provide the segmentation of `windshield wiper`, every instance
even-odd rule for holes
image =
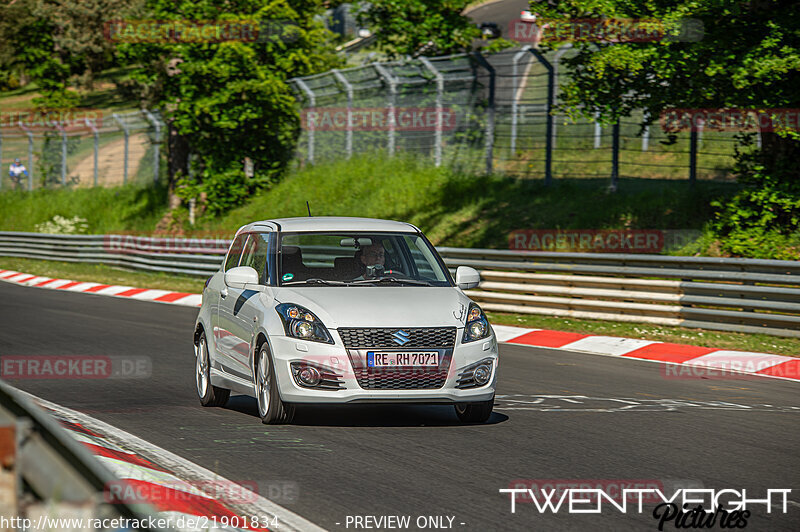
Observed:
[[[355,285],[366,284],[370,284],[384,282],[415,285],[416,286],[432,286],[428,282],[411,279],[405,279],[393,277],[381,277],[374,279],[368,279],[353,281],[349,284]]]
[[[341,281],[327,280],[319,278],[309,278],[311,279],[297,281],[283,282],[281,286],[295,285],[302,284],[318,284],[327,285],[344,286],[349,284]]]

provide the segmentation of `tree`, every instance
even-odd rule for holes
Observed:
[[[574,76],[561,95],[565,110],[571,114],[589,117],[598,112],[608,121],[630,114],[633,109],[645,109],[653,121],[667,108],[711,109],[722,108],[758,109],[797,108],[800,101],[800,4],[791,0],[720,0],[713,2],[698,2],[694,0],[655,0],[648,2],[631,2],[627,0],[558,0],[534,5],[543,18],[599,19],[603,17],[654,19],[670,26],[702,28],[703,32],[651,42],[578,43],[579,55],[565,61]],[[762,148],[751,154],[740,156],[737,173],[745,189],[727,205],[718,204],[718,217],[712,226],[716,236],[728,239],[726,252],[737,254],[757,254],[768,240],[773,248],[780,241],[800,240],[800,138],[796,126],[776,131],[762,131]],[[800,258],[800,245],[792,256]],[[743,135],[742,144],[750,142]]]
[[[249,30],[241,39],[206,42],[172,37],[153,42],[120,44],[120,53],[124,61],[138,63],[144,67],[133,75],[136,90],[145,104],[160,108],[168,120],[170,133],[168,164],[173,207],[177,202],[176,193],[186,197],[205,197],[210,214],[221,213],[238,204],[254,192],[280,177],[293,155],[299,130],[299,119],[294,96],[287,79],[329,69],[339,64],[330,42],[333,36],[313,17],[321,12],[321,2],[316,0],[288,0],[273,2],[262,0],[231,0],[223,6],[211,0],[192,1],[150,0],[145,5],[148,18],[164,21],[223,21],[240,24]],[[242,164],[246,156],[254,162],[255,174],[252,178],[245,175]],[[189,153],[193,156],[194,178],[187,181]],[[119,38],[124,42],[124,29]]]
[[[379,44],[390,57],[413,56],[424,50],[424,55],[441,55],[465,52],[471,50],[474,40],[481,37],[481,33],[477,26],[461,12],[472,2],[468,0],[449,1],[445,0],[375,0],[370,2],[369,9],[360,14],[360,21],[370,27],[377,38]]]

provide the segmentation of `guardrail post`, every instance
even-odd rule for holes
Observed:
[[[620,121],[618,117],[616,121],[613,125],[612,132],[612,160],[611,183],[609,189],[610,191],[614,192],[618,189],[619,166],[620,136]]]
[[[123,181],[123,185],[127,184],[128,174],[129,148],[129,129],[122,120],[117,113],[113,113],[112,116],[119,126],[123,131],[124,135],[124,164]]]
[[[154,182],[157,183],[159,179],[160,153],[161,129],[162,123],[148,110],[144,109],[142,111],[148,120],[155,127],[154,152]]]
[[[513,92],[511,112],[510,154],[511,157],[514,157],[516,150],[516,145],[518,118],[519,101],[521,97],[521,91],[518,67],[519,60],[527,55],[530,45],[525,45],[518,53],[514,55],[512,62],[512,74]]]
[[[443,116],[442,118],[443,107],[444,77],[426,57],[422,56],[418,58],[426,68],[435,76],[437,89],[436,96],[436,103],[435,147],[434,150],[435,166],[440,166],[442,161],[442,128]]]
[[[353,87],[341,73],[338,69],[332,69],[331,72],[344,87],[347,95],[347,113],[346,136],[346,145],[345,147],[348,160],[352,155],[352,148],[353,132],[352,115],[353,93]]]
[[[395,152],[395,126],[396,112],[397,80],[380,64],[374,62],[374,67],[379,74],[389,85],[389,99],[387,103],[388,111],[388,148],[389,156],[393,156]]]
[[[541,52],[531,47],[530,51],[546,69],[548,73],[547,98],[546,111],[547,118],[546,127],[546,143],[545,166],[545,184],[549,186],[552,182],[552,162],[553,140],[554,123],[555,117],[551,115],[554,105],[555,92],[554,81],[555,74],[554,68],[547,60]]]
[[[99,138],[98,131],[95,124],[88,119],[89,118],[84,118],[85,123],[91,130],[93,134],[93,183],[96,188],[98,185],[98,154]]]
[[[315,133],[314,126],[311,121],[307,120],[308,152],[307,156],[309,163],[314,164]],[[298,78],[294,78],[293,80],[301,90],[305,93],[308,98],[310,106],[312,109],[316,106],[316,102],[314,93],[302,79]]]
[[[34,173],[33,162],[33,148],[34,142],[33,137],[33,133],[25,126],[21,120],[18,123],[19,127],[27,134],[28,140],[28,192],[32,191],[33,187],[33,177]]]

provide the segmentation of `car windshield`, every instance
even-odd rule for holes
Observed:
[[[305,233],[282,233],[280,242],[278,279],[281,286],[307,285],[326,286],[452,286],[452,281],[441,259],[433,248],[421,234],[409,233],[363,233],[359,232],[335,233]]]

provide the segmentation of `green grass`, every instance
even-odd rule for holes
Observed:
[[[713,214],[709,205],[712,198],[730,196],[736,189],[735,183],[699,182],[693,187],[684,181],[664,180],[621,180],[619,192],[611,194],[606,191],[607,181],[603,179],[560,179],[548,187],[538,180],[459,173],[444,167],[437,168],[409,157],[387,158],[377,153],[343,161],[307,167],[293,172],[280,183],[254,197],[246,204],[217,219],[203,220],[186,233],[190,235],[216,234],[223,237],[231,235],[242,225],[255,220],[306,215],[306,200],[310,204],[313,214],[373,217],[408,221],[422,228],[437,246],[508,248],[508,234],[515,229],[701,229]],[[88,221],[90,233],[130,232],[149,235],[166,212],[166,194],[163,189],[132,185],[127,187],[65,190],[36,190],[32,194],[9,191],[0,193],[0,230],[34,231],[36,224],[49,220],[56,214],[67,217],[80,216]]]
[[[686,182],[669,180],[621,180],[619,191],[613,195],[606,192],[607,181],[603,179],[558,180],[548,188],[540,181],[498,176],[459,174],[445,168],[436,168],[408,157],[388,159],[376,154],[299,170],[279,184],[255,197],[246,205],[219,219],[207,223],[201,228],[216,233],[231,233],[243,224],[253,220],[306,215],[306,200],[310,203],[313,215],[338,215],[386,218],[408,221],[418,226],[438,245],[471,247],[508,248],[508,232],[517,229],[609,229],[632,228],[661,229],[701,229],[713,214],[709,205],[712,198],[725,197],[736,191],[736,185],[716,182],[699,182],[693,187]]]
[[[138,234],[150,234],[166,209],[166,191],[162,188],[131,185],[126,187],[111,188],[37,189],[32,192],[6,190],[0,194],[0,230],[9,231],[34,231],[37,224],[50,220],[57,214],[69,218],[77,216],[88,220],[90,233],[103,234],[107,233],[130,232]]]
[[[104,284],[130,286],[140,288],[149,288],[191,293],[202,293],[205,278],[162,273],[135,272],[100,264],[77,263],[67,262],[34,260],[30,259],[10,257],[0,257],[0,269],[17,271],[36,275],[80,281],[95,282]]]
[[[515,326],[602,335],[627,337],[671,343],[688,344],[712,348],[771,353],[788,356],[800,356],[800,342],[795,338],[787,338],[758,334],[725,332],[635,323],[563,318],[525,314],[515,314],[487,312],[490,323]]]

